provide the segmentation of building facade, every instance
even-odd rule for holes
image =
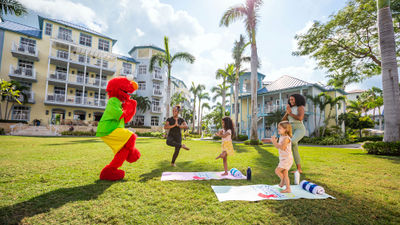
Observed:
[[[171,76],[171,96],[172,96],[176,93],[181,93],[184,99],[185,99],[181,106],[182,107],[186,109],[191,109],[191,95],[189,90],[184,82],[184,81],[181,80],[175,77]],[[171,112],[170,115],[172,115]]]
[[[325,92],[336,97],[347,94],[342,90],[333,90],[327,89],[317,84],[312,84],[290,76],[283,76],[272,82],[261,83],[265,76],[264,74],[258,73],[258,80],[257,103],[258,101],[257,126],[259,139],[269,137],[277,133],[276,125],[268,122],[268,118],[271,117],[276,116],[275,112],[279,110],[285,110],[290,95],[294,94],[298,94],[315,96],[322,92]],[[246,81],[250,81],[250,73],[246,73],[240,78],[239,91],[239,133],[242,134],[250,135],[251,117],[251,103],[250,84],[246,84]],[[303,121],[306,128],[306,136],[312,135],[315,131],[315,121],[322,126],[328,114],[328,110],[332,109],[327,108],[321,112],[318,108],[314,111],[314,106],[312,102],[307,99],[305,110],[305,117]],[[339,108],[337,105],[331,112],[331,117],[336,118],[340,114],[346,111],[344,101]],[[230,104],[230,110],[232,119],[235,118],[234,104]],[[335,120],[327,120],[331,125],[336,124],[337,119]],[[232,101],[233,95],[231,95],[231,103]]]
[[[23,105],[12,104],[10,117],[6,119],[25,121],[31,124],[34,121],[39,121],[43,124],[96,124],[100,119],[107,103],[107,96],[106,91],[107,81],[116,76],[125,76],[137,78],[137,62],[134,58],[113,53],[112,48],[116,40],[85,27],[60,20],[38,16],[39,22],[39,28],[32,27],[10,21],[0,22],[0,78],[6,80],[15,80],[27,88],[25,92],[27,99]],[[5,104],[2,104],[2,113],[5,109]],[[151,125],[150,119],[145,125]]]

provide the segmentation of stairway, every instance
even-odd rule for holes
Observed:
[[[62,135],[58,134],[56,130],[53,129],[55,128],[51,129],[45,126],[28,126],[28,127],[12,132],[11,135],[20,136],[60,136]]]

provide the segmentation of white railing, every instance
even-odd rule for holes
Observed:
[[[14,68],[13,65],[10,65],[10,75],[16,76],[24,78],[36,79],[36,70],[34,68],[32,69],[22,67],[18,67]]]
[[[88,106],[92,106],[105,107],[107,103],[107,99],[100,99],[92,97],[88,97],[76,96],[67,95],[67,100],[65,103],[65,95],[63,94],[48,94],[47,97],[47,101],[50,102],[59,103],[63,103],[73,105]]]
[[[25,127],[26,127],[28,126],[22,123],[16,123],[18,124],[11,125],[10,128],[11,129],[10,134],[13,135],[17,132],[21,130]]]
[[[130,70],[122,68],[121,70],[120,68],[120,75],[125,76],[133,75],[132,70]]]
[[[50,73],[48,77],[49,79],[53,80],[66,81],[67,77],[67,73],[66,72],[58,71],[54,71]]]
[[[153,105],[152,108],[152,112],[155,113],[160,113],[161,111],[161,107]]]
[[[71,36],[71,35],[64,33],[58,33],[57,39],[64,41],[73,42],[74,42],[74,41]]]
[[[72,75],[70,73],[69,78],[69,83],[82,84],[84,83],[84,76]]]
[[[13,52],[17,52],[33,56],[38,57],[38,50],[36,46],[31,46],[24,44],[17,44],[13,42],[12,46],[12,50]]]
[[[107,82],[109,81],[105,80],[102,80],[101,83],[101,87],[106,87],[107,86]]]
[[[153,91],[153,95],[162,96],[162,90],[160,89],[154,88]]]
[[[88,85],[98,87],[100,84],[100,79],[98,78],[94,78],[86,77],[86,82],[84,82]]]
[[[48,102],[52,102],[63,103],[65,102],[65,94],[48,94],[46,99],[47,99]]]

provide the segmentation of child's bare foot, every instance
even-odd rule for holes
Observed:
[[[221,175],[221,176],[225,176],[229,174],[226,172],[222,174]]]
[[[279,184],[280,185],[278,186],[282,188],[284,185],[284,180],[282,178]]]
[[[285,190],[280,191],[280,193],[291,193],[291,189],[290,188],[286,188]]]
[[[182,148],[186,150],[190,150],[191,149],[187,147],[187,146],[183,144],[182,147]]]
[[[171,163],[172,168],[173,167],[176,167],[176,164],[175,163]]]

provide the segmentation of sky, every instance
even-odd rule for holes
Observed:
[[[163,37],[168,35],[170,42],[170,50],[172,54],[182,51],[188,52],[195,56],[196,60],[194,64],[179,62],[173,65],[172,75],[182,80],[190,87],[191,82],[204,84],[208,90],[217,84],[215,77],[215,71],[233,62],[231,52],[234,41],[239,39],[240,34],[246,35],[243,22],[239,20],[228,27],[220,27],[219,22],[225,10],[234,5],[244,3],[244,0],[114,0],[84,0],[80,1],[72,0],[18,0],[29,9],[29,15],[19,18],[12,16],[5,16],[6,19],[37,27],[38,23],[37,15],[64,20],[83,25],[116,39],[117,43],[113,47],[113,52],[126,55],[133,46],[151,44],[156,46],[163,47]],[[296,42],[294,36],[307,30],[315,20],[322,21],[328,20],[329,16],[345,6],[346,0],[265,0],[260,12],[260,19],[257,31],[257,41],[258,53],[261,63],[260,72],[266,75],[265,81],[272,81],[283,75],[289,75],[313,83],[326,83],[325,72],[320,70],[315,70],[316,65],[315,61],[307,57],[292,56],[292,52],[296,50]],[[361,83],[348,86],[346,90],[359,89],[367,89],[373,86],[381,87],[381,79],[377,76]],[[250,55],[249,48],[245,54]],[[248,64],[246,68],[251,69]]]

